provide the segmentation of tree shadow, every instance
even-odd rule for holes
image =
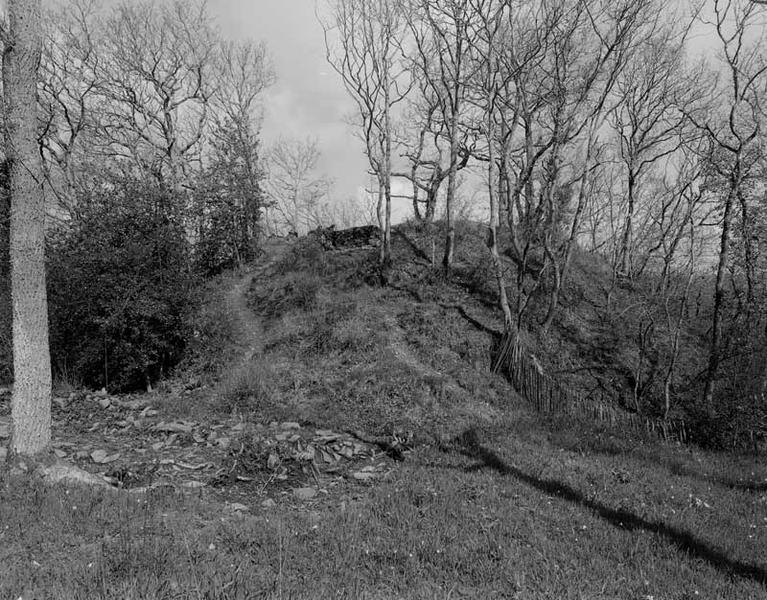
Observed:
[[[417,243],[406,235],[400,228],[395,228],[397,229],[392,229],[392,233],[396,235],[402,239],[411,249],[416,256],[430,263],[431,263],[431,257],[427,255],[427,253],[417,245]]]
[[[705,483],[716,485],[735,490],[754,493],[761,493],[767,491],[767,479],[737,478],[703,470],[677,459],[649,454],[641,449],[630,445],[621,445],[621,438],[604,438],[592,435],[585,440],[579,436],[578,443],[569,443],[565,440],[558,440],[554,442],[557,446],[567,450],[578,452],[586,452],[592,455],[612,456],[627,456],[647,464],[662,468],[672,475],[692,478]]]
[[[548,495],[557,497],[594,511],[600,517],[612,525],[630,531],[639,530],[657,534],[691,556],[705,561],[724,573],[750,579],[767,586],[767,571],[763,567],[744,563],[726,556],[721,550],[711,547],[688,532],[660,522],[650,521],[623,509],[614,509],[589,499],[578,491],[562,482],[536,477],[506,463],[491,450],[482,445],[475,429],[469,429],[455,439],[453,447],[458,449],[465,456],[480,461],[479,464],[465,468],[469,472],[492,469],[504,476],[510,476]]]

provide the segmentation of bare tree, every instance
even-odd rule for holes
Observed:
[[[525,6],[523,10],[509,11],[504,26],[505,47],[498,53],[502,58],[501,68],[507,73],[500,131],[501,149],[500,162],[501,202],[505,207],[511,242],[511,254],[517,264],[516,319],[520,322],[533,291],[541,284],[544,273],[550,270],[552,281],[549,308],[543,325],[551,323],[572,245],[571,237],[576,235],[583,208],[574,210],[568,236],[565,215],[573,184],[583,179],[573,170],[583,161],[571,159],[584,144],[583,139],[593,139],[605,114],[614,85],[651,13],[652,1],[626,2],[610,6],[595,0],[575,0],[569,3],[547,3]],[[526,283],[531,277],[532,289]],[[587,172],[594,166],[586,165]]]
[[[504,87],[501,78],[504,72],[499,63],[498,56],[498,39],[502,29],[505,7],[505,3],[491,0],[476,0],[473,9],[479,17],[478,34],[469,37],[473,42],[474,59],[482,66],[477,73],[476,94],[479,96],[475,102],[484,108],[484,130],[487,147],[487,187],[489,203],[489,216],[487,244],[493,265],[498,293],[498,304],[504,316],[505,329],[508,333],[513,325],[511,310],[506,289],[505,268],[499,252],[498,233],[500,222],[500,205],[498,199],[498,168],[496,156],[499,99]]]
[[[368,161],[377,180],[379,197],[378,218],[382,236],[379,261],[383,265],[389,265],[391,258],[391,187],[393,143],[393,108],[406,97],[410,87],[408,72],[402,54],[402,44],[405,31],[402,13],[397,0],[336,0],[332,5],[332,22],[323,24],[328,61],[341,77],[347,90],[357,105],[360,129]],[[333,35],[337,36],[336,43],[331,39]]]
[[[212,72],[217,44],[217,38],[203,1],[175,1],[159,5],[147,1],[121,3],[105,21],[102,41],[104,56],[97,72],[101,81],[98,105],[100,126],[96,138],[105,154],[114,160],[121,160],[140,173],[150,175],[167,188],[176,189],[189,171],[190,165],[198,161],[203,136],[209,115],[210,101],[214,94],[216,78]]]
[[[304,234],[309,230],[323,225],[321,218],[321,203],[330,190],[330,181],[318,172],[320,153],[317,141],[311,138],[301,140],[280,138],[268,152],[267,161],[267,178],[266,187],[271,203],[272,220],[277,222],[279,227],[298,234]]]
[[[669,18],[670,25],[662,25],[633,52],[628,64],[617,79],[615,93],[621,99],[608,119],[618,135],[621,162],[625,168],[626,186],[626,213],[618,255],[619,267],[623,274],[631,277],[635,211],[644,176],[657,163],[675,152],[684,139],[679,133],[686,121],[684,110],[694,97],[696,88],[692,75],[685,69],[684,51],[688,26],[678,30],[678,18]]]
[[[440,117],[449,141],[448,185],[445,203],[446,237],[442,266],[448,274],[453,264],[455,247],[455,225],[453,217],[453,208],[456,190],[461,134],[461,116],[464,110],[468,82],[472,75],[469,71],[478,67],[468,59],[469,51],[473,44],[472,36],[476,35],[476,28],[470,26],[473,14],[468,0],[410,0],[408,22],[416,48],[417,77],[428,83],[439,103]]]
[[[56,3],[46,9],[43,51],[41,62],[40,98],[42,129],[40,140],[44,171],[49,189],[59,201],[60,209],[70,214],[75,208],[75,195],[82,166],[82,154],[89,144],[79,144],[82,137],[93,131],[95,124],[92,109],[100,82],[97,73],[100,58],[98,37],[94,34],[100,15],[94,0],[72,0],[66,4]]]
[[[433,222],[440,191],[450,172],[450,140],[440,109],[441,102],[427,81],[419,77],[416,66],[413,78],[415,92],[404,115],[402,130],[398,135],[401,157],[407,161],[407,168],[393,171],[392,176],[408,180],[412,186],[412,198],[413,211],[417,224],[426,225]],[[468,130],[462,130],[459,146],[459,161],[456,168],[459,172],[468,165],[472,155],[473,137]]]
[[[744,212],[744,222],[748,222],[748,201],[745,190],[761,153],[755,152],[762,131],[764,115],[763,110],[767,85],[767,56],[763,53],[767,40],[763,26],[764,8],[748,0],[714,0],[712,21],[705,23],[712,29],[721,50],[722,67],[718,89],[709,109],[690,110],[688,115],[699,128],[709,136],[715,148],[710,166],[720,183],[721,227],[714,293],[711,342],[702,402],[707,410],[712,411],[716,382],[722,357],[722,351],[727,274],[731,257],[732,230],[737,208]]]
[[[37,99],[38,71],[42,49],[42,13],[40,0],[9,0],[7,5],[9,28],[2,31],[3,52],[3,89],[6,155],[10,168],[11,209],[10,238],[11,278],[13,313],[14,387],[12,401],[12,452],[24,456],[38,455],[48,449],[51,437],[51,372],[48,333],[48,319],[45,274],[45,260],[43,176],[38,142]]]

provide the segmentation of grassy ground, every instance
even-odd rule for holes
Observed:
[[[404,461],[373,457],[381,469],[374,478],[360,480],[327,468],[292,472],[287,482],[274,477],[199,487],[163,486],[141,493],[48,487],[24,477],[0,476],[0,598],[345,598],[692,599],[767,598],[767,469],[762,458],[669,446],[586,422],[532,414],[502,379],[487,373],[498,315],[470,292],[474,270],[467,265],[453,284],[443,282],[400,236],[395,238],[396,254],[408,258],[389,275],[389,287],[378,288],[370,251],[326,253],[310,243],[301,245],[252,279],[251,306],[262,318],[262,339],[251,362],[203,360],[208,380],[191,394],[159,398],[161,413],[209,422],[231,418],[253,429],[277,420],[296,422],[306,431],[350,431],[384,440],[407,440]],[[229,329],[238,329],[236,317],[212,312],[201,335],[211,337],[211,346],[226,351],[212,321],[227,319]],[[301,498],[289,491],[299,485],[313,492]],[[244,461],[242,450],[223,459]],[[248,509],[235,508],[233,498]]]

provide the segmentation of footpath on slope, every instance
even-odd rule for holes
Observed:
[[[167,406],[178,406],[207,397],[215,401],[221,392],[219,385],[195,390],[186,389],[184,382],[171,380],[154,392],[111,395],[105,392],[74,392],[65,397],[55,397],[53,402],[52,447],[63,473],[69,465],[92,474],[92,480],[135,493],[144,493],[166,487],[178,490],[193,490],[238,512],[287,504],[318,508],[321,504],[345,502],[358,496],[362,486],[368,485],[392,469],[391,460],[380,448],[346,433],[306,427],[296,422],[257,423],[240,416],[206,419],[202,422],[184,418],[168,418]],[[236,377],[262,352],[263,327],[259,319],[248,306],[247,296],[255,278],[266,277],[290,247],[290,243],[279,241],[268,244],[265,257],[241,276],[230,279],[231,287],[223,296],[237,333],[238,357],[220,379]],[[0,392],[0,452],[4,451],[10,436],[10,390],[4,387]]]

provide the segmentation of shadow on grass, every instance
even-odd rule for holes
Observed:
[[[590,454],[608,457],[617,456],[628,456],[650,465],[659,467],[671,474],[691,478],[706,483],[720,486],[734,490],[753,493],[762,493],[767,491],[767,479],[742,478],[736,479],[732,476],[727,476],[702,470],[679,460],[653,454],[643,451],[641,447],[635,448],[626,445],[620,446],[620,438],[615,437],[605,438],[592,435],[586,439],[582,436],[578,436],[571,441],[559,439],[555,443],[560,447],[567,450],[578,452],[584,451]]]
[[[528,485],[545,493],[579,505],[592,510],[603,519],[612,525],[630,531],[641,530],[657,534],[691,556],[705,561],[725,573],[753,580],[763,585],[767,585],[767,571],[761,567],[731,559],[721,551],[702,542],[690,533],[662,523],[650,521],[625,510],[614,509],[589,499],[578,491],[559,481],[538,478],[504,462],[497,454],[482,445],[474,429],[468,429],[454,440],[454,447],[467,457],[481,461],[478,465],[467,467],[465,471],[475,471],[489,468],[505,476],[511,476]]]
[[[438,305],[444,309],[452,309],[457,310],[461,317],[478,330],[484,333],[491,335],[496,343],[499,342],[503,335],[503,331],[500,330],[487,325],[483,323],[468,313],[464,306],[460,304],[452,304],[438,303]]]
[[[419,247],[417,243],[406,235],[400,228],[392,229],[393,234],[401,238],[411,249],[416,256],[430,263],[431,259],[424,250]]]

